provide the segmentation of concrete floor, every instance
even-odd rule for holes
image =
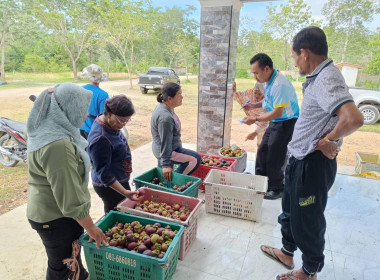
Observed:
[[[203,206],[200,214],[197,239],[191,248],[184,261],[179,261],[177,269],[173,279],[190,280],[242,279],[263,280],[274,280],[277,274],[285,271],[282,266],[262,255],[259,246],[265,244],[276,246],[281,246],[281,232],[276,220],[282,206],[280,200],[272,201],[263,201],[262,223],[258,223],[216,215],[206,213]],[[327,227],[325,254],[325,267],[318,277],[319,280],[380,280],[380,181],[342,175],[338,175],[335,183],[329,194],[329,199],[326,211]],[[0,253],[0,280],[27,279],[44,279],[47,260],[43,246],[37,234],[30,227],[25,216],[26,204],[0,216],[0,235],[2,242]],[[156,161],[151,153],[151,143],[133,151],[133,163],[134,171],[132,178],[155,166]],[[91,215],[95,221],[103,215],[103,204],[94,191],[90,186],[92,198]],[[295,255],[296,268],[301,266],[301,254],[298,250]],[[340,167],[338,171],[352,174],[352,168]],[[254,160],[254,155],[250,154],[247,159]],[[194,149],[194,144],[186,146]],[[253,163],[249,162],[249,167],[253,168]],[[204,194],[200,193],[199,197],[203,198]]]

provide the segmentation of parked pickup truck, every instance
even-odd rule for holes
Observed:
[[[147,93],[149,89],[154,90],[160,90],[166,82],[174,82],[180,84],[180,80],[178,76],[174,71],[173,69],[166,67],[150,67],[148,71],[145,75],[139,75],[139,80],[138,84],[142,93],[145,94]]]
[[[358,88],[349,88],[349,91],[353,97],[356,105],[360,111],[363,115],[364,119],[364,124],[374,124],[378,121],[379,117],[380,105],[380,90],[374,90]]]

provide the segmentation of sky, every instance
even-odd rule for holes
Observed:
[[[240,12],[240,18],[247,17],[254,19],[254,25],[252,29],[257,31],[261,31],[261,21],[266,18],[267,13],[266,6],[269,5],[269,1],[267,2],[259,2],[245,3]],[[186,8],[186,5],[191,5],[197,8],[193,16],[193,17],[199,21],[200,17],[200,12],[201,6],[199,0],[152,0],[153,5],[157,7],[172,7],[176,5],[182,8]],[[317,20],[323,20],[324,18],[322,15],[321,10],[324,4],[328,2],[328,0],[304,0],[305,3],[311,7],[312,17]],[[371,30],[371,31],[375,31],[377,27],[380,27],[380,17],[378,14],[371,22],[365,23],[365,26]],[[273,5],[278,6],[287,2],[288,1],[273,1]]]

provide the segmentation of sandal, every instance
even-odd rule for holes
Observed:
[[[263,253],[268,257],[283,265],[285,268],[290,269],[288,270],[294,269],[294,265],[290,266],[282,262],[274,252],[274,250],[275,248],[269,246],[263,245],[260,248]],[[263,250],[264,247],[267,247],[269,249],[270,253],[270,254]]]
[[[287,273],[286,276],[289,280],[300,280],[300,278],[298,278],[293,275],[293,271],[291,271]],[[278,275],[276,278],[276,280],[280,280],[280,276]]]
[[[296,276],[293,275],[293,271],[291,271],[286,274],[287,279],[285,280],[301,280],[301,279],[296,277]],[[317,278],[316,274],[314,279],[314,276],[309,279],[316,280]],[[280,280],[280,276],[278,275],[276,278],[276,280]],[[308,278],[306,278],[308,279],[310,278]]]

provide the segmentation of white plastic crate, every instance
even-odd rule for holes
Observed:
[[[267,177],[255,175],[238,173],[234,172],[212,169],[208,174],[204,181],[205,187],[206,212],[216,214],[260,222],[263,199],[268,187],[268,181]]]

